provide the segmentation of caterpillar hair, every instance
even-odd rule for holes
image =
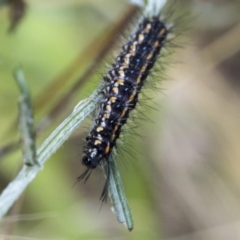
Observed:
[[[116,146],[123,127],[127,122],[131,113],[135,108],[138,102],[139,95],[150,73],[161,53],[161,51],[166,42],[170,29],[160,18],[160,13],[162,8],[166,1],[162,1],[150,0],[148,5],[146,5],[144,15],[139,22],[138,26],[133,34],[129,38],[127,42],[123,46],[121,51],[115,59],[115,61],[111,66],[107,73],[103,78],[103,86],[100,91],[103,97],[98,106],[98,111],[95,117],[93,126],[86,139],[86,144],[84,148],[82,162],[87,168],[83,174],[77,179],[87,181],[93,169],[103,165],[106,170],[106,182],[100,199],[104,202],[107,202],[109,180],[110,176],[110,169],[109,165],[110,157],[113,153],[113,150]],[[139,5],[144,5],[143,1],[138,1]]]

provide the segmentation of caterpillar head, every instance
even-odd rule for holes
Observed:
[[[82,160],[82,164],[86,166],[88,168],[94,169],[99,165],[101,160],[102,160],[102,153],[99,152],[97,148],[92,148],[94,149],[88,149],[84,156],[83,156]]]

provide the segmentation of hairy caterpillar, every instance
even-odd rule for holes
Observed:
[[[138,96],[151,70],[155,63],[166,40],[169,31],[165,25],[158,16],[147,18],[143,18],[136,31],[125,45],[123,45],[122,50],[115,60],[115,62],[108,71],[106,76],[103,77],[104,85],[102,89],[103,99],[99,104],[99,110],[95,118],[94,125],[86,139],[86,144],[84,148],[84,155],[81,162],[87,167],[86,171],[77,179],[79,180],[83,179],[87,180],[90,175],[91,171],[104,162],[108,164],[111,153],[116,144],[121,132],[122,128],[127,121],[130,113],[135,107],[138,101]],[[106,201],[106,194],[109,175],[109,169],[107,172],[107,180],[100,200]]]

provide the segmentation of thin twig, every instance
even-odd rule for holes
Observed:
[[[30,93],[27,85],[25,79],[22,69],[18,66],[14,72],[14,76],[21,94],[19,98],[18,109],[19,107],[19,129],[21,133],[22,150],[23,154],[23,160],[26,165],[32,166],[36,164],[40,164],[37,161],[36,157],[35,136],[34,122],[32,109],[32,105]]]
[[[133,228],[133,223],[131,211],[128,204],[125,194],[121,178],[118,169],[117,165],[115,160],[110,155],[109,162],[110,171],[109,188],[110,196],[113,203],[113,210],[115,213],[119,222],[125,224],[128,230],[131,231]],[[104,170],[107,171],[107,169]]]

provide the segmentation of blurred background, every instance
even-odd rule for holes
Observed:
[[[104,179],[100,170],[95,172],[85,185],[81,182],[74,185],[76,178],[85,170],[81,163],[83,141],[91,123],[91,116],[51,158],[9,213],[0,223],[0,239],[120,239],[211,240],[240,239],[240,80],[240,25],[239,20],[240,2],[232,0],[204,0],[174,1],[174,8],[181,17],[187,15],[177,31],[182,33],[175,40],[180,47],[165,62],[164,81],[161,81],[161,74],[155,72],[152,77],[160,89],[149,95],[154,98],[150,103],[156,110],[143,109],[149,121],[141,121],[135,138],[123,137],[123,145],[119,148],[131,152],[118,160],[122,177],[134,220],[134,229],[130,234],[123,225],[119,224],[111,210],[111,202],[101,205],[99,199],[104,183]],[[37,146],[70,114],[79,101],[89,96],[98,85],[108,66],[139,15],[136,8],[124,1],[114,0],[69,0],[37,1],[1,0],[0,5],[0,186],[1,192],[18,172],[22,165],[17,119],[18,114],[17,103],[19,95],[13,76],[13,69],[18,65],[22,66],[33,98],[37,135]]]

